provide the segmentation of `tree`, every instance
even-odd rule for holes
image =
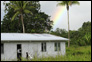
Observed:
[[[60,36],[66,38],[67,38],[67,34],[68,32],[64,29],[57,28],[55,31],[51,31],[50,35],[51,34],[56,35],[56,36]]]
[[[28,1],[31,2],[27,5],[31,8],[29,10],[34,14],[30,15],[32,14],[27,14],[23,13],[23,17],[25,28],[26,31],[24,32],[29,33],[46,33],[48,30],[49,32],[52,27],[53,22],[50,20],[50,16],[49,16],[43,12],[40,12],[40,5],[39,1]],[[1,32],[11,32],[9,33],[15,32],[22,33],[23,32],[22,28],[22,24],[20,20],[21,20],[20,17],[20,15],[16,16],[14,20],[14,21],[11,22],[11,19],[15,12],[14,13],[14,9],[9,7],[9,2],[6,6],[5,4],[6,9],[5,7],[5,11],[7,11],[7,12],[4,17],[2,21],[3,21],[1,25]],[[10,2],[11,4],[13,3],[11,2]]]
[[[23,14],[25,13],[26,14],[30,14],[28,13],[32,14],[32,12],[28,10],[28,5],[26,5],[30,2],[24,1],[10,1],[11,3],[10,2],[9,7],[14,9],[15,13],[12,18],[11,20],[13,21],[16,16],[20,15],[21,20],[23,29],[23,33],[25,33],[25,29],[23,19]]]
[[[81,27],[77,30],[70,30],[70,39],[71,37],[70,43],[71,45],[82,46],[91,45],[91,22],[87,21],[89,22],[84,22],[82,26],[83,27]],[[66,38],[67,38],[67,36],[68,32],[64,29],[61,29],[57,28],[56,31],[51,31],[51,34],[59,36]],[[66,43],[68,44],[67,41]]]
[[[79,2],[77,1],[62,1],[56,5],[60,5],[65,6],[66,5],[67,10],[68,22],[68,40],[69,38],[68,43],[68,48],[70,45],[70,36],[69,32],[70,28],[69,23],[69,6],[76,4],[80,5],[79,4]]]

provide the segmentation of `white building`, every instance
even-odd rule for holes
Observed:
[[[26,58],[26,52],[29,52],[27,53],[33,57],[36,55],[37,57],[48,56],[55,56],[59,54],[60,55],[65,55],[65,43],[68,39],[53,35],[49,34],[37,34],[23,33],[1,33],[1,60],[14,60],[12,59],[17,60],[18,57],[19,59],[19,56]]]

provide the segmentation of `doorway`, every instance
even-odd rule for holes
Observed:
[[[20,61],[21,61],[22,53],[21,44],[17,44],[17,60]]]

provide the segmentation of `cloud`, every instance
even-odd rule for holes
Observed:
[[[56,1],[40,1],[41,7],[41,12],[44,12],[49,15],[52,16],[52,15],[55,11],[56,5]]]
[[[81,27],[84,22],[91,21],[91,2],[89,1],[81,1],[79,6],[76,5],[75,7],[75,5],[70,8],[70,24],[71,30],[76,30]]]
[[[70,29],[71,30],[77,30],[81,27],[84,22],[91,21],[91,1],[79,1],[80,3],[80,5],[75,5],[71,6],[69,12],[70,12],[69,15]],[[59,21],[59,23],[55,26],[53,30],[55,30],[57,28],[65,29],[68,30],[68,26],[67,23],[68,25],[67,18],[67,14],[65,14],[62,20],[64,21]],[[51,6],[53,6],[52,4]],[[55,8],[55,7],[54,6],[54,8]],[[52,14],[52,16],[53,16],[53,15]]]

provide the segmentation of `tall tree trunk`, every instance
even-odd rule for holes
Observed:
[[[69,20],[69,6],[68,5],[67,10],[68,22],[68,40],[69,38],[68,43],[68,48],[70,45],[70,31]]]
[[[21,18],[23,30],[23,33],[25,33],[25,29],[23,19],[23,14],[21,14]]]

